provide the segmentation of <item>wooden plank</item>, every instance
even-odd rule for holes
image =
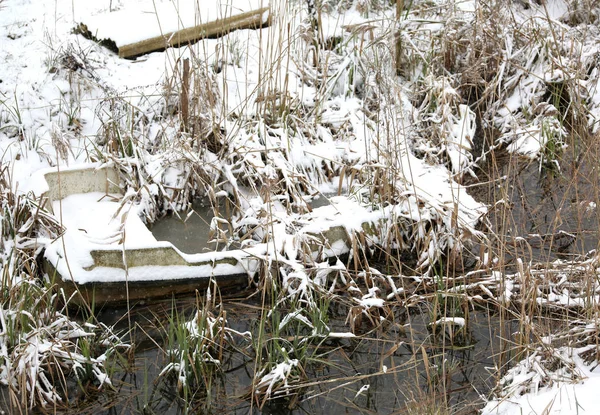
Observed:
[[[235,30],[242,29],[253,29],[263,27],[268,25],[270,17],[269,12],[269,8],[266,7],[261,9],[244,13],[226,18],[220,19],[189,28],[184,29],[141,41],[136,43],[119,47],[119,56],[125,58],[130,58],[155,51],[163,50],[169,47],[178,47],[195,42],[203,38],[221,36]]]
[[[221,18],[176,31],[169,32],[133,43],[123,45],[119,45],[109,38],[99,39],[88,29],[87,25],[83,23],[79,25],[77,31],[84,36],[95,40],[114,51],[118,53],[119,57],[131,59],[152,52],[165,50],[170,47],[178,47],[193,43],[204,38],[222,36],[233,31],[241,29],[255,29],[268,26],[271,18],[268,6],[259,9],[237,14],[227,17]]]

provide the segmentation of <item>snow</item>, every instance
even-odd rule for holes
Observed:
[[[333,338],[341,338],[339,339],[346,338],[354,338],[357,336],[353,333],[349,332],[330,332],[328,335],[328,337]]]
[[[261,377],[259,376],[260,380],[255,387],[255,393],[258,394],[262,392],[267,396],[270,397],[275,387],[282,382],[284,388],[288,386],[287,380],[293,370],[299,363],[297,359],[291,359],[278,363],[270,372]]]
[[[132,249],[150,246],[151,243],[156,241],[152,234],[140,220],[134,220],[138,215],[136,206],[131,203],[127,203],[123,206],[119,203],[122,195],[105,194],[98,192],[83,194],[75,194],[53,203],[53,213],[62,220],[61,224],[69,230],[78,231],[69,233],[78,235],[77,239],[80,245],[87,245],[86,240],[90,243],[99,245],[110,244],[122,239],[127,249]],[[130,215],[133,220],[128,220]]]
[[[108,195],[98,192],[83,194],[75,194],[53,203],[53,211],[66,231],[59,241],[54,242],[46,251],[46,258],[55,265],[63,277],[71,276],[69,265],[74,266],[72,277],[77,280],[78,271],[95,265],[90,252],[95,249],[100,249],[108,245],[116,245],[128,249],[141,248],[151,246],[156,240],[140,219],[137,212],[137,207],[131,203],[126,203],[123,207],[119,202],[121,195]],[[104,274],[99,269],[94,272],[97,277],[96,281],[105,280],[99,276]]]
[[[355,399],[363,393],[368,391],[370,387],[370,384],[365,384],[358,390],[354,398]]]
[[[543,136],[540,128],[536,126],[532,126],[527,129],[519,129],[514,133],[518,138],[509,145],[508,151],[515,152],[531,157],[536,157],[541,149],[546,144],[546,140]]]
[[[464,12],[475,12],[476,8],[476,0],[458,0],[456,3],[456,7],[460,10]]]
[[[557,414],[563,415],[590,414],[597,413],[600,405],[600,395],[598,391],[600,387],[600,375],[596,364],[590,365],[585,363],[579,358],[575,358],[576,368],[584,379],[572,384],[568,382],[560,382],[554,386],[541,389],[537,392],[509,398],[505,400],[489,402],[483,410],[481,415],[514,415]]]
[[[430,325],[435,326],[457,326],[461,328],[465,327],[466,322],[464,318],[460,317],[444,317],[439,319],[434,322],[430,323]]]
[[[379,308],[383,307],[385,302],[383,299],[375,298],[362,298],[364,299],[357,300],[360,306],[361,305],[363,308],[368,309],[374,307]]]
[[[476,128],[476,115],[467,105],[461,104],[459,107],[459,117],[456,117],[455,121],[452,126],[447,141],[447,150],[451,163],[453,173],[458,174],[467,169],[472,159],[470,152],[472,149]]]

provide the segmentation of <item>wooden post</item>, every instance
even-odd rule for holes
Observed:
[[[396,20],[397,26],[395,34],[395,50],[396,54],[395,59],[395,66],[396,74],[401,76],[402,70],[401,54],[402,52],[402,41],[400,29],[400,21],[404,8],[404,0],[396,0]]]
[[[190,69],[189,60],[187,57],[183,62],[183,67],[182,82],[180,98],[181,116],[181,123],[182,121],[181,129],[186,132],[189,131],[189,75]]]

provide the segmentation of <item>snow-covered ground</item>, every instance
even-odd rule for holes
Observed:
[[[519,414],[588,414],[597,413],[600,400],[596,391],[600,384],[600,377],[597,366],[597,362],[587,362],[578,355],[586,351],[576,348],[564,347],[557,350],[554,355],[564,366],[554,371],[549,370],[541,361],[540,354],[535,354],[511,369],[505,378],[504,391],[506,395],[502,398],[491,400],[481,412],[486,415]],[[590,350],[595,346],[591,346],[586,349]]]

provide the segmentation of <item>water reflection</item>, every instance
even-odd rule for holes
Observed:
[[[212,207],[208,204],[203,204],[202,201],[197,201],[192,204],[191,209],[187,212],[182,212],[178,214],[170,214],[156,221],[150,228],[151,232],[157,240],[170,242],[181,251],[188,254],[200,253],[209,250],[214,250],[218,247],[216,243],[209,243],[209,239],[212,238],[210,225],[214,216]]]
[[[166,330],[171,313],[166,301],[157,308],[144,308],[143,316],[153,316],[154,322],[135,319],[137,341],[145,350],[136,350],[133,371],[121,376],[123,383],[118,385],[120,400],[113,409],[120,413],[134,405],[154,413],[179,414],[189,410],[206,410],[207,401],[212,413],[246,414],[367,413],[402,413],[410,408],[418,413],[419,408],[411,405],[422,405],[424,409],[442,405],[452,408],[452,413],[475,413],[483,402],[481,397],[488,393],[495,384],[496,379],[491,377],[486,369],[501,366],[499,359],[509,343],[502,340],[510,337],[517,327],[487,310],[470,311],[467,341],[463,343],[450,342],[443,336],[433,334],[430,327],[431,317],[426,309],[407,312],[404,307],[396,313],[398,321],[354,338],[325,340],[319,347],[319,358],[302,369],[306,371],[306,387],[293,388],[293,394],[287,399],[269,402],[260,410],[252,401],[251,385],[256,362],[254,354],[242,344],[228,350],[222,357],[222,371],[216,371],[210,382],[193,391],[193,401],[184,402],[178,393],[176,380],[158,376],[167,361],[162,350],[166,334],[154,329],[161,327]],[[241,332],[248,330],[255,334],[261,317],[260,304],[250,300],[237,301],[230,299],[223,304],[230,327]],[[329,324],[333,331],[347,331],[346,319],[347,311],[342,308],[330,311]],[[182,299],[172,303],[181,319],[188,319],[196,309],[196,301],[190,298],[184,306]],[[144,336],[154,330],[155,336],[151,342],[140,342]]]

